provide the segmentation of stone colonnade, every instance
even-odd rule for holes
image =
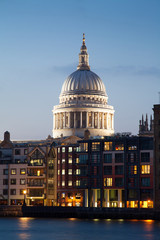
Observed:
[[[118,193],[118,197],[116,201],[111,200],[110,198],[109,189],[104,189],[103,192],[104,197],[103,200],[102,206],[105,207],[117,207],[121,208],[122,206],[122,189],[117,189]],[[89,191],[91,191],[90,194],[87,188],[84,192],[84,206],[87,207],[91,206],[94,207],[98,207],[98,202],[97,193],[98,189],[93,189]],[[92,191],[92,199],[88,196],[91,194]]]
[[[109,129],[113,130],[114,128],[114,117],[113,113],[96,112],[74,111],[72,112],[68,112],[54,113],[54,129],[76,128],[92,128],[105,129]]]

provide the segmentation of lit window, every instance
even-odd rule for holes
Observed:
[[[40,170],[37,170],[37,176],[40,176]]]
[[[65,162],[65,159],[62,159],[62,164],[66,163]]]
[[[68,169],[68,175],[72,175],[72,169]]]
[[[65,175],[65,169],[62,169],[62,175]]]
[[[11,175],[16,175],[16,169],[11,169]]]
[[[87,152],[88,150],[88,143],[80,143],[80,151],[81,151],[84,152],[82,151]]]
[[[60,164],[60,160],[58,160],[58,164]]]
[[[72,147],[69,147],[68,150],[68,152],[72,152]]]
[[[72,181],[68,181],[68,186],[72,186]]]
[[[16,179],[11,179],[11,185],[16,185]]]
[[[62,186],[65,186],[65,181],[62,181]]]
[[[25,179],[20,179],[20,185],[25,185]]]
[[[92,151],[99,151],[100,149],[100,142],[92,142]]]
[[[112,142],[104,142],[104,151],[112,151]]]
[[[116,144],[115,146],[115,150],[118,151],[123,151],[124,149],[124,144]]]
[[[80,175],[80,169],[76,169],[76,175]]]
[[[61,198],[65,198],[65,193],[62,193]]]
[[[60,153],[60,148],[58,148],[58,153]]]
[[[112,186],[112,178],[104,178],[104,186]]]
[[[128,147],[128,150],[137,150],[137,146],[133,145],[132,145]]]
[[[72,164],[72,158],[69,158],[68,161],[69,164]]]
[[[62,147],[62,151],[64,154],[65,150],[65,147]]]
[[[58,175],[60,175],[60,170],[58,170]]]
[[[137,172],[137,165],[134,165],[134,173],[136,176]]]
[[[76,180],[76,186],[80,186],[80,180]]]
[[[77,156],[76,160],[76,164],[80,163],[79,162],[79,158]]]
[[[21,175],[25,175],[26,173],[26,169],[22,168],[24,169],[20,169],[20,173]]]
[[[150,165],[142,165],[141,168],[141,174],[150,174]]]

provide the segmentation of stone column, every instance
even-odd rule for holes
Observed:
[[[82,112],[80,112],[80,128],[82,128]]]
[[[53,129],[56,129],[56,114],[54,114]]]
[[[111,117],[112,115],[112,120],[111,118],[112,124],[112,131],[114,128],[114,115],[112,113]]]
[[[99,116],[99,112],[97,112],[97,126],[98,124],[97,128],[99,129],[100,128],[99,119],[100,121]]]
[[[122,190],[120,189],[118,189],[118,207],[122,207]]]
[[[93,189],[93,207],[97,207],[97,189]]]
[[[86,112],[86,128],[88,128],[88,112]]]
[[[74,112],[74,128],[76,128],[76,112]]]
[[[104,129],[104,113],[102,113],[102,129]]]
[[[64,112],[64,124],[63,128],[66,128],[66,112]]]
[[[110,207],[109,198],[109,189],[105,189],[105,205],[106,207]]]
[[[71,115],[69,111],[68,116],[68,128],[70,128],[70,117],[71,119],[70,115]]]
[[[92,112],[92,128],[94,128],[94,112]]]
[[[106,129],[108,129],[108,113],[106,113]]]
[[[85,206],[83,207],[88,207],[88,189],[85,189],[85,197],[84,195],[85,201]]]

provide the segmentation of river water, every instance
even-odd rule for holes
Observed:
[[[146,220],[142,221],[136,220],[128,220],[130,221],[122,220],[100,220],[96,219],[92,220],[66,219],[49,219],[27,218],[0,218],[0,240],[49,240],[160,240],[160,222],[151,220]]]

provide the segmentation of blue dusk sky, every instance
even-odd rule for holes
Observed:
[[[82,42],[82,36],[84,32],[86,36],[86,45],[89,53],[91,70],[97,74],[104,82],[109,99],[108,104],[114,106],[115,110],[115,132],[131,132],[137,135],[139,123],[142,114],[152,114],[152,109],[153,105],[159,103],[160,81],[160,0],[61,0],[0,0],[0,139],[3,139],[3,134],[7,129],[11,134],[11,139],[25,140],[28,139],[45,139],[49,134],[52,135],[52,112],[53,106],[58,104],[62,85],[68,75],[75,71],[78,64],[78,56]]]

